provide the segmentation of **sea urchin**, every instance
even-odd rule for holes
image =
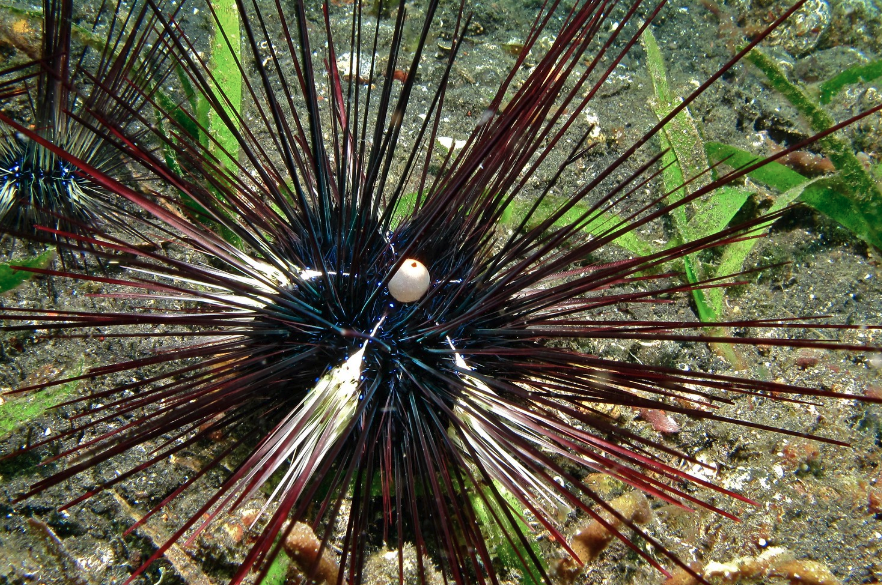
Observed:
[[[162,81],[167,69],[148,46],[152,41],[152,26],[145,6],[104,3],[93,13],[90,25],[74,24],[74,0],[44,0],[42,10],[42,45],[38,59],[0,70],[0,97],[18,112],[30,110],[28,116],[15,116],[21,124],[25,119],[36,133],[92,167],[121,178],[125,165],[118,152],[97,130],[102,121],[127,133],[134,140],[138,133],[126,111],[143,108],[149,91]],[[102,223],[115,223],[115,229],[125,229],[125,222],[118,220],[117,200],[92,183],[68,162],[6,124],[0,124],[0,222],[4,234],[23,235],[35,239],[34,228],[41,228],[41,240],[54,241],[67,232],[82,233]],[[23,96],[27,96],[29,104],[16,104]],[[74,42],[75,33],[80,39],[81,43]]]
[[[179,99],[140,92],[151,109],[132,107],[114,90],[104,94],[149,132],[138,138],[86,106],[107,143],[138,164],[155,192],[143,195],[50,139],[0,115],[1,119],[93,183],[125,199],[142,213],[126,217],[145,239],[166,243],[152,249],[107,230],[88,235],[65,234],[68,244],[125,269],[125,275],[35,270],[103,286],[112,310],[3,308],[6,330],[41,328],[56,336],[150,339],[169,342],[152,353],[92,369],[81,376],[20,389],[35,390],[72,380],[143,371],[136,381],[117,381],[66,404],[91,404],[64,429],[27,446],[68,445],[48,460],[68,462],[22,495],[24,499],[135,448],[146,447],[143,463],[103,481],[66,505],[65,509],[128,479],[222,429],[236,439],[129,530],[161,510],[233,452],[242,454],[234,471],[129,580],[185,536],[190,542],[219,515],[261,501],[260,534],[231,579],[238,584],[256,567],[265,575],[285,533],[302,521],[315,528],[323,548],[339,544],[339,582],[363,583],[368,550],[384,541],[397,548],[400,579],[405,543],[414,543],[421,580],[432,562],[454,583],[499,583],[487,531],[499,531],[519,558],[525,580],[551,581],[523,521],[527,515],[571,553],[559,524],[570,510],[582,510],[620,537],[650,564],[664,570],[655,556],[632,543],[599,512],[610,514],[689,573],[693,570],[605,502],[582,478],[586,470],[606,473],[659,499],[729,513],[692,493],[692,484],[744,499],[669,463],[673,456],[700,463],[609,418],[607,406],[619,405],[778,430],[716,413],[733,394],[842,396],[832,391],[599,357],[571,344],[573,340],[663,340],[869,351],[879,348],[806,338],[705,335],[703,327],[847,329],[793,318],[716,324],[608,316],[604,309],[635,307],[721,284],[718,279],[684,285],[676,271],[683,258],[748,237],[775,217],[762,217],[647,255],[596,264],[589,259],[616,239],[686,206],[769,161],[728,172],[715,168],[681,199],[665,192],[646,202],[637,196],[658,178],[661,154],[631,160],[644,144],[800,6],[788,11],[615,160],[559,201],[550,193],[594,147],[580,116],[662,7],[589,0],[568,8],[555,1],[543,4],[513,66],[460,151],[435,149],[449,79],[470,23],[460,4],[438,81],[407,140],[402,133],[439,2],[428,1],[408,66],[404,64],[407,6],[401,1],[390,24],[354,5],[343,41],[333,36],[327,5],[322,33],[312,33],[304,2],[267,7],[237,2],[245,49],[227,31],[221,5],[206,5],[243,84],[241,104],[180,22],[155,9],[158,44],[179,73]],[[553,167],[513,230],[500,229],[501,220],[534,178]],[[589,237],[582,229],[612,209],[628,211]],[[348,63],[367,63],[367,81],[337,69],[344,52]],[[557,33],[531,68],[524,65],[550,26]],[[210,131],[206,121],[222,128],[227,140]],[[375,56],[379,45],[390,47],[387,58]]]

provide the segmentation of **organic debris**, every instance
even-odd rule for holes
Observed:
[[[709,562],[703,570],[703,577],[718,580],[722,584],[736,583],[746,580],[760,580],[765,581],[776,578],[787,579],[791,584],[818,585],[841,585],[839,581],[823,563],[806,559],[794,559],[791,552],[781,547],[770,547],[755,557],[741,557],[726,563]]]
[[[597,520],[591,520],[587,525],[577,532],[572,538],[571,547],[582,563],[587,564],[596,559],[616,536]],[[653,517],[648,500],[642,492],[634,491],[613,499],[609,504],[625,521],[639,525],[648,523]],[[572,583],[582,570],[571,558],[561,559],[556,568],[557,575],[564,583]],[[620,519],[607,512],[601,512],[601,517],[614,529],[619,530],[624,526],[624,522]]]
[[[284,550],[304,573],[311,574],[315,582],[333,584],[338,582],[339,566],[327,548],[322,551],[322,541],[318,539],[310,526],[302,522],[297,522],[290,530],[284,541]]]

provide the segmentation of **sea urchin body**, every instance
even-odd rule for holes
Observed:
[[[148,45],[153,38],[146,7],[104,4],[93,14],[90,26],[74,24],[74,2],[70,0],[45,0],[42,7],[43,30],[40,60],[0,69],[0,96],[17,106],[16,112],[31,110],[29,116],[15,116],[26,119],[37,134],[99,171],[121,177],[125,166],[117,150],[101,135],[100,124],[109,124],[127,133],[132,140],[137,137],[134,120],[125,115],[125,108],[139,109],[145,102],[145,91],[162,81],[164,68]],[[124,229],[126,223],[117,221],[117,201],[82,174],[69,162],[5,124],[0,124],[0,222],[4,234],[20,235],[50,241],[63,240],[66,233],[85,233],[92,227],[108,222]],[[103,33],[100,42],[96,40],[96,29]],[[81,42],[73,41],[75,31]]]

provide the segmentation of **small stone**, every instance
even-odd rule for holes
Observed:
[[[239,523],[235,522],[233,523],[227,523],[223,525],[223,529],[229,536],[232,541],[237,544],[241,542],[244,536],[244,529]]]
[[[818,353],[812,350],[801,349],[798,354],[795,363],[798,367],[804,370],[816,366],[820,360]]]
[[[638,408],[638,412],[641,418],[651,424],[654,430],[663,434],[674,434],[680,432],[680,426],[672,417],[662,410],[645,408]]]

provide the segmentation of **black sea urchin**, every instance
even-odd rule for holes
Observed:
[[[99,119],[135,137],[134,121],[124,115],[125,110],[143,105],[147,91],[161,82],[160,67],[148,43],[151,29],[144,6],[103,3],[95,8],[90,25],[74,25],[74,0],[44,0],[42,45],[40,59],[0,70],[0,85],[5,104],[31,113],[27,116],[16,116],[20,122],[26,121],[37,134],[95,168],[119,177],[124,164],[115,148],[96,131]],[[40,227],[44,238],[54,241],[67,232],[82,232],[90,226],[114,220],[117,210],[114,198],[92,183],[68,162],[3,123],[0,127],[0,224],[6,234],[28,234]],[[31,100],[26,104],[16,104],[14,98],[25,95]],[[124,222],[117,222],[117,228],[126,226]]]
[[[600,264],[591,259],[612,242],[744,176],[751,168],[715,173],[677,201],[665,192],[644,201],[640,193],[657,181],[661,155],[633,158],[654,135],[799,6],[788,11],[612,163],[583,178],[562,202],[550,195],[595,146],[579,117],[662,6],[591,1],[568,8],[551,1],[541,8],[513,66],[460,151],[435,152],[450,77],[469,25],[460,4],[436,84],[410,135],[403,132],[438,4],[430,0],[405,66],[406,6],[401,1],[390,26],[355,7],[343,38],[334,37],[327,5],[323,25],[312,24],[300,0],[290,9],[237,2],[246,49],[234,61],[244,83],[245,106],[240,106],[180,23],[155,13],[165,52],[181,73],[181,102],[148,98],[159,115],[132,107],[126,114],[153,132],[137,142],[93,111],[107,141],[154,179],[155,197],[146,197],[38,134],[2,118],[95,184],[128,200],[153,218],[130,217],[138,232],[169,241],[167,248],[151,250],[110,233],[71,237],[67,245],[119,263],[127,276],[33,270],[104,286],[113,304],[105,310],[4,308],[7,330],[40,328],[64,337],[169,341],[154,352],[93,368],[80,379],[112,381],[67,404],[89,405],[68,427],[27,446],[66,445],[45,463],[67,462],[21,496],[27,498],[135,449],[147,448],[143,460],[66,504],[64,509],[120,484],[221,430],[233,436],[211,461],[161,500],[132,531],[235,453],[239,455],[235,470],[129,580],[180,540],[192,541],[218,516],[258,501],[260,534],[231,579],[240,584],[255,567],[265,576],[285,534],[301,521],[311,524],[324,548],[340,547],[338,582],[364,583],[368,553],[385,542],[397,549],[398,579],[404,580],[403,549],[412,542],[420,581],[437,564],[448,583],[499,583],[487,534],[500,532],[520,562],[525,582],[551,581],[523,521],[527,517],[569,551],[560,527],[568,512],[579,509],[611,529],[648,563],[663,570],[654,555],[625,538],[600,512],[620,518],[641,539],[689,572],[690,568],[605,502],[583,479],[586,471],[600,471],[662,500],[729,514],[691,488],[698,486],[743,499],[670,463],[674,456],[700,465],[696,459],[625,427],[608,415],[610,405],[652,409],[806,437],[806,432],[728,418],[717,411],[736,394],[767,396],[845,396],[834,391],[594,356],[571,340],[709,341],[700,322],[639,317],[640,307],[721,283],[683,284],[676,271],[682,258],[750,236],[771,218],[760,218],[654,253]],[[877,348],[822,339],[749,335],[712,338],[731,344],[870,351]],[[507,233],[499,222],[534,177],[544,178],[522,219]],[[825,329],[795,318],[726,323],[749,331]],[[590,237],[581,228],[613,208],[623,217]],[[557,33],[530,68],[525,62],[551,28]],[[218,139],[202,121],[214,118],[233,141]],[[194,95],[212,112],[208,118],[196,111]],[[114,377],[122,372],[141,372],[133,382]],[[220,10],[209,4],[207,12],[220,24]],[[236,41],[219,34],[232,55]],[[35,391],[63,381],[20,388]]]

